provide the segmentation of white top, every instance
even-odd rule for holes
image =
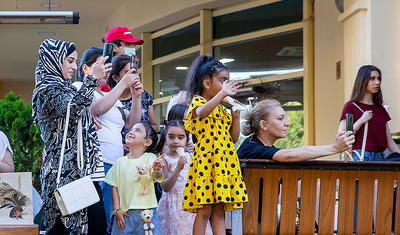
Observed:
[[[118,99],[111,109],[106,113],[99,117],[101,121],[101,128],[97,131],[101,150],[103,157],[103,162],[110,164],[114,164],[118,158],[123,157],[123,150],[122,137],[121,132],[125,124],[121,113],[118,107],[124,107]],[[96,91],[94,94],[94,100],[98,99],[103,96]]]
[[[11,148],[11,146],[6,135],[1,130],[0,133],[0,161],[2,161],[2,160],[5,155],[6,149],[8,149],[11,153],[12,155],[13,153],[13,152]]]

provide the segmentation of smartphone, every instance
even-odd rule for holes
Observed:
[[[139,60],[137,56],[130,56],[130,69],[133,68],[135,68],[137,73],[138,73],[139,68],[138,67],[138,60]]]
[[[114,54],[113,50],[114,44],[110,43],[106,43],[104,46],[103,54],[104,58],[106,56],[108,56],[108,58],[105,63],[105,64],[110,63],[112,62],[113,52]]]
[[[353,114],[349,113],[347,113],[346,116],[346,131],[353,131],[354,118]]]

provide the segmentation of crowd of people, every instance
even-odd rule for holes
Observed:
[[[39,49],[32,103],[34,121],[39,125],[44,144],[43,157],[40,173],[44,214],[40,226],[49,234],[145,234],[145,230],[150,229],[156,234],[225,234],[225,212],[242,208],[248,198],[245,184],[238,159],[260,158],[281,161],[302,161],[343,152],[354,146],[355,151],[360,151],[365,123],[374,123],[368,133],[365,160],[383,160],[382,153],[387,147],[394,152],[400,151],[391,138],[387,123],[391,118],[382,105],[382,93],[380,87],[382,79],[380,70],[373,66],[362,66],[356,79],[351,100],[344,107],[335,144],[320,146],[303,146],[291,149],[279,149],[274,146],[275,141],[285,137],[290,124],[286,118],[286,113],[278,101],[271,99],[258,102],[250,112],[244,114],[246,123],[240,124],[240,111],[226,108],[220,104],[226,97],[236,95],[239,87],[237,83],[229,80],[229,70],[224,64],[207,55],[200,55],[192,64],[188,73],[185,90],[170,102],[165,128],[160,131],[155,115],[152,96],[144,89],[137,70],[130,66],[131,55],[135,55],[135,46],[144,43],[142,39],[135,39],[127,27],[114,27],[105,35],[105,43],[114,43],[114,55],[111,63],[105,63],[108,58],[103,56],[103,48],[91,47],[85,51],[77,67],[78,57],[75,43],[51,39],[43,41]],[[60,211],[54,195],[68,103],[71,110],[65,152],[59,187],[86,176],[90,176],[100,197],[100,201],[75,213],[63,216]],[[11,145],[0,131],[0,172],[13,170]],[[77,147],[77,131],[81,131],[83,140],[84,169],[80,170],[76,159]],[[345,130],[345,113],[353,113],[355,118],[354,132]],[[236,152],[234,145],[239,139],[240,131],[248,137]],[[144,210],[152,210],[152,220],[149,224],[142,218]],[[77,85],[71,80],[77,70]],[[80,119],[82,128],[77,125]]]

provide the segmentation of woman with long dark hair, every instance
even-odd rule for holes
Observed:
[[[361,154],[363,140],[366,123],[369,123],[367,132],[365,148],[364,161],[380,161],[384,160],[384,156],[383,151],[387,148],[392,152],[400,152],[399,148],[392,139],[387,122],[391,120],[390,116],[383,106],[383,97],[381,89],[382,75],[381,70],[375,66],[371,65],[363,65],[358,71],[354,84],[350,101],[345,104],[340,120],[339,131],[344,131],[346,124],[346,114],[349,113],[354,115],[354,123],[353,128],[355,135],[355,142],[353,146],[354,150]],[[357,161],[360,160],[357,154],[353,154],[353,159]]]
[[[101,92],[101,85],[106,83],[107,76],[99,82],[94,93],[93,103],[90,108],[91,113],[94,118],[101,123],[101,127],[97,131],[101,151],[103,156],[105,175],[117,159],[124,156],[124,150],[121,135],[122,128],[131,129],[133,125],[141,120],[141,96],[143,88],[139,77],[133,69],[126,73],[118,84],[109,92]],[[85,77],[90,73],[92,65],[98,60],[102,58],[102,48],[89,48],[83,55],[78,71],[81,77]],[[111,220],[113,208],[112,199],[112,187],[104,182],[100,183],[103,195],[104,205],[106,214],[108,231],[111,233]],[[132,105],[130,110],[124,109],[119,99],[127,88],[131,95],[131,101]]]
[[[112,63],[112,69],[107,80],[107,85],[112,89],[117,86],[117,85],[128,71],[130,70],[129,65],[130,67],[130,57],[125,54],[120,54],[113,58]],[[143,89],[141,96],[141,122],[149,123],[157,132],[159,128],[156,119],[155,113],[153,105],[153,99],[151,95],[147,91]],[[120,98],[119,97],[120,102],[124,105],[124,108],[130,110],[132,106],[132,95],[129,89],[126,89],[122,94]],[[123,134],[124,137],[128,131],[130,130],[126,129]]]

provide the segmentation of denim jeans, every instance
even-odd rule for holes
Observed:
[[[103,196],[104,206],[106,215],[107,227],[107,233],[110,234],[111,234],[111,230],[112,226],[111,221],[113,208],[112,197],[112,186],[104,182],[101,182],[100,184]],[[109,171],[112,166],[111,164],[105,163],[104,164],[105,175]]]
[[[384,161],[384,153],[382,152],[373,152],[365,151],[364,156],[364,161]],[[360,161],[360,160],[357,154],[353,153],[353,160],[356,161]],[[361,149],[355,149],[354,151],[358,152],[361,156]]]
[[[125,227],[125,229],[121,230],[118,226],[115,219],[112,230],[112,235],[128,235],[132,234],[139,235],[144,235],[145,233],[144,229],[143,228],[144,222],[140,215],[143,210],[139,209],[132,209],[127,211],[127,213],[131,216],[127,217],[124,217]],[[159,217],[157,212],[157,208],[153,208],[153,216],[151,221],[154,225],[155,227],[153,231],[153,235],[161,235],[160,225],[159,221]]]

